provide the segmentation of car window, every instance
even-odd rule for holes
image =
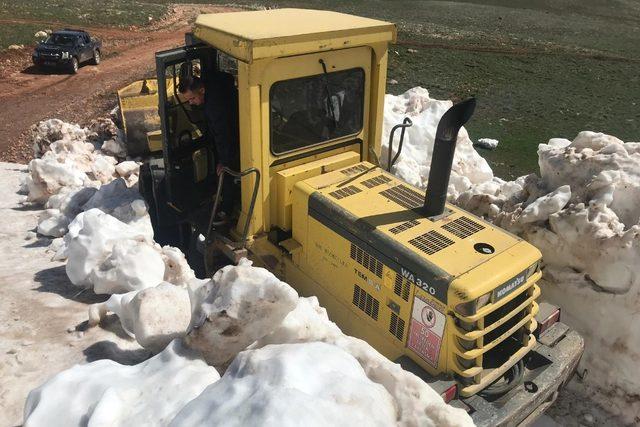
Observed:
[[[73,46],[75,43],[76,37],[70,35],[62,34],[52,34],[45,42],[45,44],[61,45],[66,46]]]

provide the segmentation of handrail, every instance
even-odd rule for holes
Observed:
[[[256,175],[253,192],[247,215],[246,221],[244,225],[240,248],[245,248],[247,239],[250,222],[257,198],[260,181],[260,171],[257,169],[252,167],[240,172],[235,171],[225,166],[223,167],[219,177],[218,185],[214,201],[214,205],[211,214],[207,234],[206,242],[210,243],[210,236],[214,223],[215,216],[217,212],[223,185],[224,177],[227,174],[239,178],[253,173]]]
[[[392,129],[390,133],[388,147],[388,164],[387,171],[390,172],[393,165],[397,160],[400,154],[402,149],[404,136],[405,134],[406,128],[411,127],[413,123],[408,117],[404,117],[403,123],[395,125]],[[398,150],[395,156],[392,160],[391,158],[393,150],[393,140],[395,132],[398,128],[402,128],[400,138]]]

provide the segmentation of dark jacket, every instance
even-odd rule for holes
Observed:
[[[239,132],[238,109],[238,99],[237,90],[234,83],[234,78],[230,73],[218,72],[209,77],[205,83],[205,90],[204,111],[207,124],[207,139],[212,141],[215,149],[216,162],[235,170],[239,170],[240,166],[239,155]]]

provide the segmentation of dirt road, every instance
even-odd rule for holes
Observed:
[[[154,53],[181,45],[184,41],[184,33],[191,28],[191,23],[199,12],[213,13],[231,10],[221,7],[184,5],[175,6],[167,17],[153,26],[143,29],[85,28],[103,41],[103,60],[99,66],[83,65],[75,76],[63,72],[43,73],[31,66],[31,47],[16,51],[7,51],[0,54],[0,103],[2,107],[0,115],[0,160],[24,163],[30,160],[33,154],[27,141],[28,129],[40,120],[54,117],[69,121],[83,123],[100,116],[104,116],[116,103],[115,91],[130,82],[153,74],[155,69]],[[49,23],[51,27],[56,28],[56,23]]]

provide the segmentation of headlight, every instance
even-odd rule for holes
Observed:
[[[62,59],[68,59],[69,57],[69,52],[62,52]]]
[[[527,279],[537,272],[539,270],[540,266],[540,261],[537,261],[528,268],[526,274],[526,279]]]
[[[474,300],[464,303],[458,304],[455,308],[456,311],[464,316],[470,316],[474,315],[490,301],[491,291]]]

